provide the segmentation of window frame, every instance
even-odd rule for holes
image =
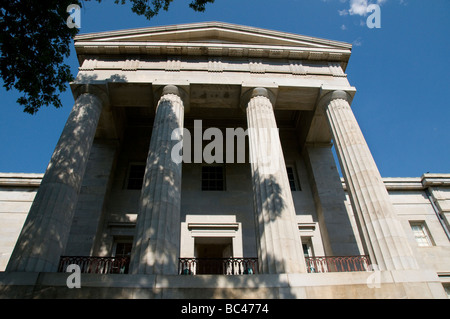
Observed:
[[[226,172],[225,165],[221,164],[217,165],[218,164],[212,165],[214,164],[203,164],[201,168],[201,191],[226,191]],[[216,172],[205,172],[203,171],[207,168],[220,168],[221,170],[222,178],[209,178],[209,177],[205,179],[204,176],[205,173],[211,174],[212,173],[218,173]],[[213,182],[219,183],[217,182],[222,182],[222,187],[220,190],[217,185],[215,186],[210,187],[209,183],[215,183]],[[208,186],[204,188],[204,182],[207,182]]]
[[[414,221],[409,221],[412,233],[416,243],[417,243],[418,247],[428,247],[435,246],[435,244],[432,236],[427,226],[425,221],[421,220],[412,220]],[[414,229],[416,227],[420,227],[420,232],[421,230],[422,235],[421,235],[417,233],[419,232]]]
[[[129,190],[141,190],[142,188],[143,182],[144,180],[146,163],[142,162],[130,162],[128,166],[127,173],[125,181],[124,189]],[[143,166],[144,170],[143,174],[142,175],[142,180],[141,187],[139,188],[130,188],[130,182],[132,167],[136,167],[138,166]],[[133,176],[133,180],[135,181],[139,178],[134,178]]]
[[[301,240],[303,253],[305,258],[311,258],[315,257],[314,249],[311,236],[301,236]],[[308,256],[305,255],[305,245],[307,250]]]
[[[301,191],[301,188],[299,180],[298,181],[297,171],[294,165],[287,165],[286,168],[287,175],[290,188],[291,191]],[[292,186],[294,186],[294,190],[293,188]],[[293,185],[291,183],[292,181]]]
[[[111,253],[111,257],[118,257],[117,254],[117,246],[120,244],[129,244],[131,247],[130,252],[128,256],[121,255],[120,257],[130,257],[133,245],[133,239],[131,236],[130,238],[126,237],[127,238],[115,238],[113,242],[113,245]]]

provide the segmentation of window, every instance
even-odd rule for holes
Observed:
[[[302,244],[304,255],[305,258],[314,257],[313,249],[312,246],[312,242],[311,237],[302,237]]]
[[[123,237],[120,239],[116,239],[113,246],[112,257],[115,257],[112,264],[111,273],[122,273],[120,274],[128,273],[129,269],[129,265],[132,247],[132,237]]]
[[[411,228],[413,232],[416,241],[419,247],[433,246],[433,242],[429,232],[424,221],[418,221],[414,222],[410,222]]]
[[[300,187],[297,187],[296,179],[295,177],[294,168],[289,166],[287,167],[286,167],[288,178],[291,190],[291,191],[295,191],[300,190]]]
[[[115,245],[114,257],[128,257],[131,255],[132,243],[133,242],[116,242]]]
[[[314,253],[312,243],[311,237],[301,237],[303,251],[306,264],[308,273],[312,273],[316,272],[316,267],[317,267],[316,263],[313,258],[314,257]]]
[[[145,170],[145,164],[131,164],[129,167],[128,177],[127,182],[127,189],[136,190],[140,190],[142,187]]]
[[[225,190],[224,171],[224,166],[202,166],[202,191],[220,191]]]

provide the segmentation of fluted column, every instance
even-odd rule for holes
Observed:
[[[182,140],[182,134],[177,134],[175,139],[172,139],[172,132],[176,129],[183,130],[184,110],[183,102],[178,88],[174,86],[165,86],[157,107],[146,166],[143,185],[141,192],[140,202],[130,266],[131,272],[137,274],[177,274],[180,239],[180,214],[181,192],[182,163],[171,158],[172,148]]]
[[[382,270],[418,269],[417,261],[414,257],[401,224],[396,216],[394,208],[377,167],[350,106],[347,93],[343,91],[334,91],[322,102],[331,131],[347,188],[365,243],[365,247],[371,258],[372,263],[376,264]]]
[[[103,105],[103,101],[98,95],[90,93],[84,93],[78,96],[54,151],[45,174],[30,210],[7,267],[7,271],[46,272],[52,272],[57,270],[60,257],[63,253],[67,242],[80,188]]]
[[[301,241],[296,220],[294,205],[287,175],[285,163],[272,104],[269,98],[269,92],[263,88],[253,89],[252,95],[246,107],[249,137],[250,161],[251,165],[258,251],[260,267],[263,273],[293,273],[306,272],[305,262],[303,257]]]

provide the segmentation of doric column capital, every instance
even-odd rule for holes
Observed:
[[[183,86],[171,84],[166,84],[168,85],[158,85],[154,86],[154,92],[153,92],[155,100],[154,99],[155,107],[156,107],[161,98],[165,95],[170,95],[170,94],[178,96],[182,101],[185,112],[188,112],[190,103],[189,102],[189,87],[187,86]]]
[[[346,101],[349,102],[351,101],[351,99],[350,95],[346,92],[342,90],[337,90],[332,92],[331,93],[329,99],[330,101],[338,99],[341,99]]]
[[[258,96],[262,96],[267,98],[270,99],[269,91],[265,88],[261,87],[256,87],[258,88],[254,88],[251,92],[251,94],[250,98],[252,98]]]
[[[109,95],[106,89],[100,87],[100,86],[92,84],[83,84],[76,86],[73,90],[73,94],[75,101],[80,96],[87,93],[92,94],[99,98],[101,100],[104,107],[109,107],[110,104]]]
[[[241,107],[244,111],[246,109],[251,99],[260,96],[267,98],[270,102],[273,108],[274,104],[275,106],[276,95],[269,89],[262,87],[256,87],[248,90],[241,96]]]
[[[177,86],[173,85],[167,85],[163,87],[161,95],[172,94],[176,95],[180,97],[181,97],[180,89]]]
[[[336,100],[343,100],[349,103],[350,104],[352,100],[352,96],[347,92],[343,90],[334,90],[323,94],[323,95],[319,100],[318,104],[318,108],[322,109],[323,110],[328,106],[331,101]]]

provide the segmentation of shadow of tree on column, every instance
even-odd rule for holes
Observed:
[[[102,107],[100,101],[89,95],[82,94],[77,99],[64,128],[51,159],[16,245],[15,252],[11,258],[11,265],[16,265],[17,270],[37,270],[56,271],[60,254],[62,254],[70,231],[70,227],[74,213],[78,196]]]
[[[25,222],[7,266],[7,271],[48,271],[52,272],[57,270],[60,257],[63,253],[67,242],[84,175],[100,117],[105,108],[103,107],[104,101],[89,89],[77,97],[58,141]],[[97,75],[86,75],[82,74],[77,77],[76,84],[97,84]],[[123,80],[127,79],[122,76],[118,75]],[[110,80],[117,80],[116,76]]]
[[[303,255],[300,255],[301,249],[301,244],[296,221],[294,204],[291,195],[286,172],[281,171],[274,174],[268,174],[262,175],[256,170],[253,177],[255,226],[257,235],[258,251],[260,263],[260,269],[262,273],[281,273],[292,272],[292,269],[297,269],[296,271],[300,272],[302,268],[301,264]],[[283,172],[286,176],[282,176]]]
[[[161,99],[157,107],[150,143],[140,200],[136,228],[135,238],[132,251],[130,268],[133,273],[166,273],[170,271],[177,272],[180,241],[181,181],[182,171],[182,163],[175,162],[172,158],[172,149],[182,138],[182,134],[176,139],[172,139],[172,133],[175,129],[182,128],[183,104],[178,105],[169,99]]]

